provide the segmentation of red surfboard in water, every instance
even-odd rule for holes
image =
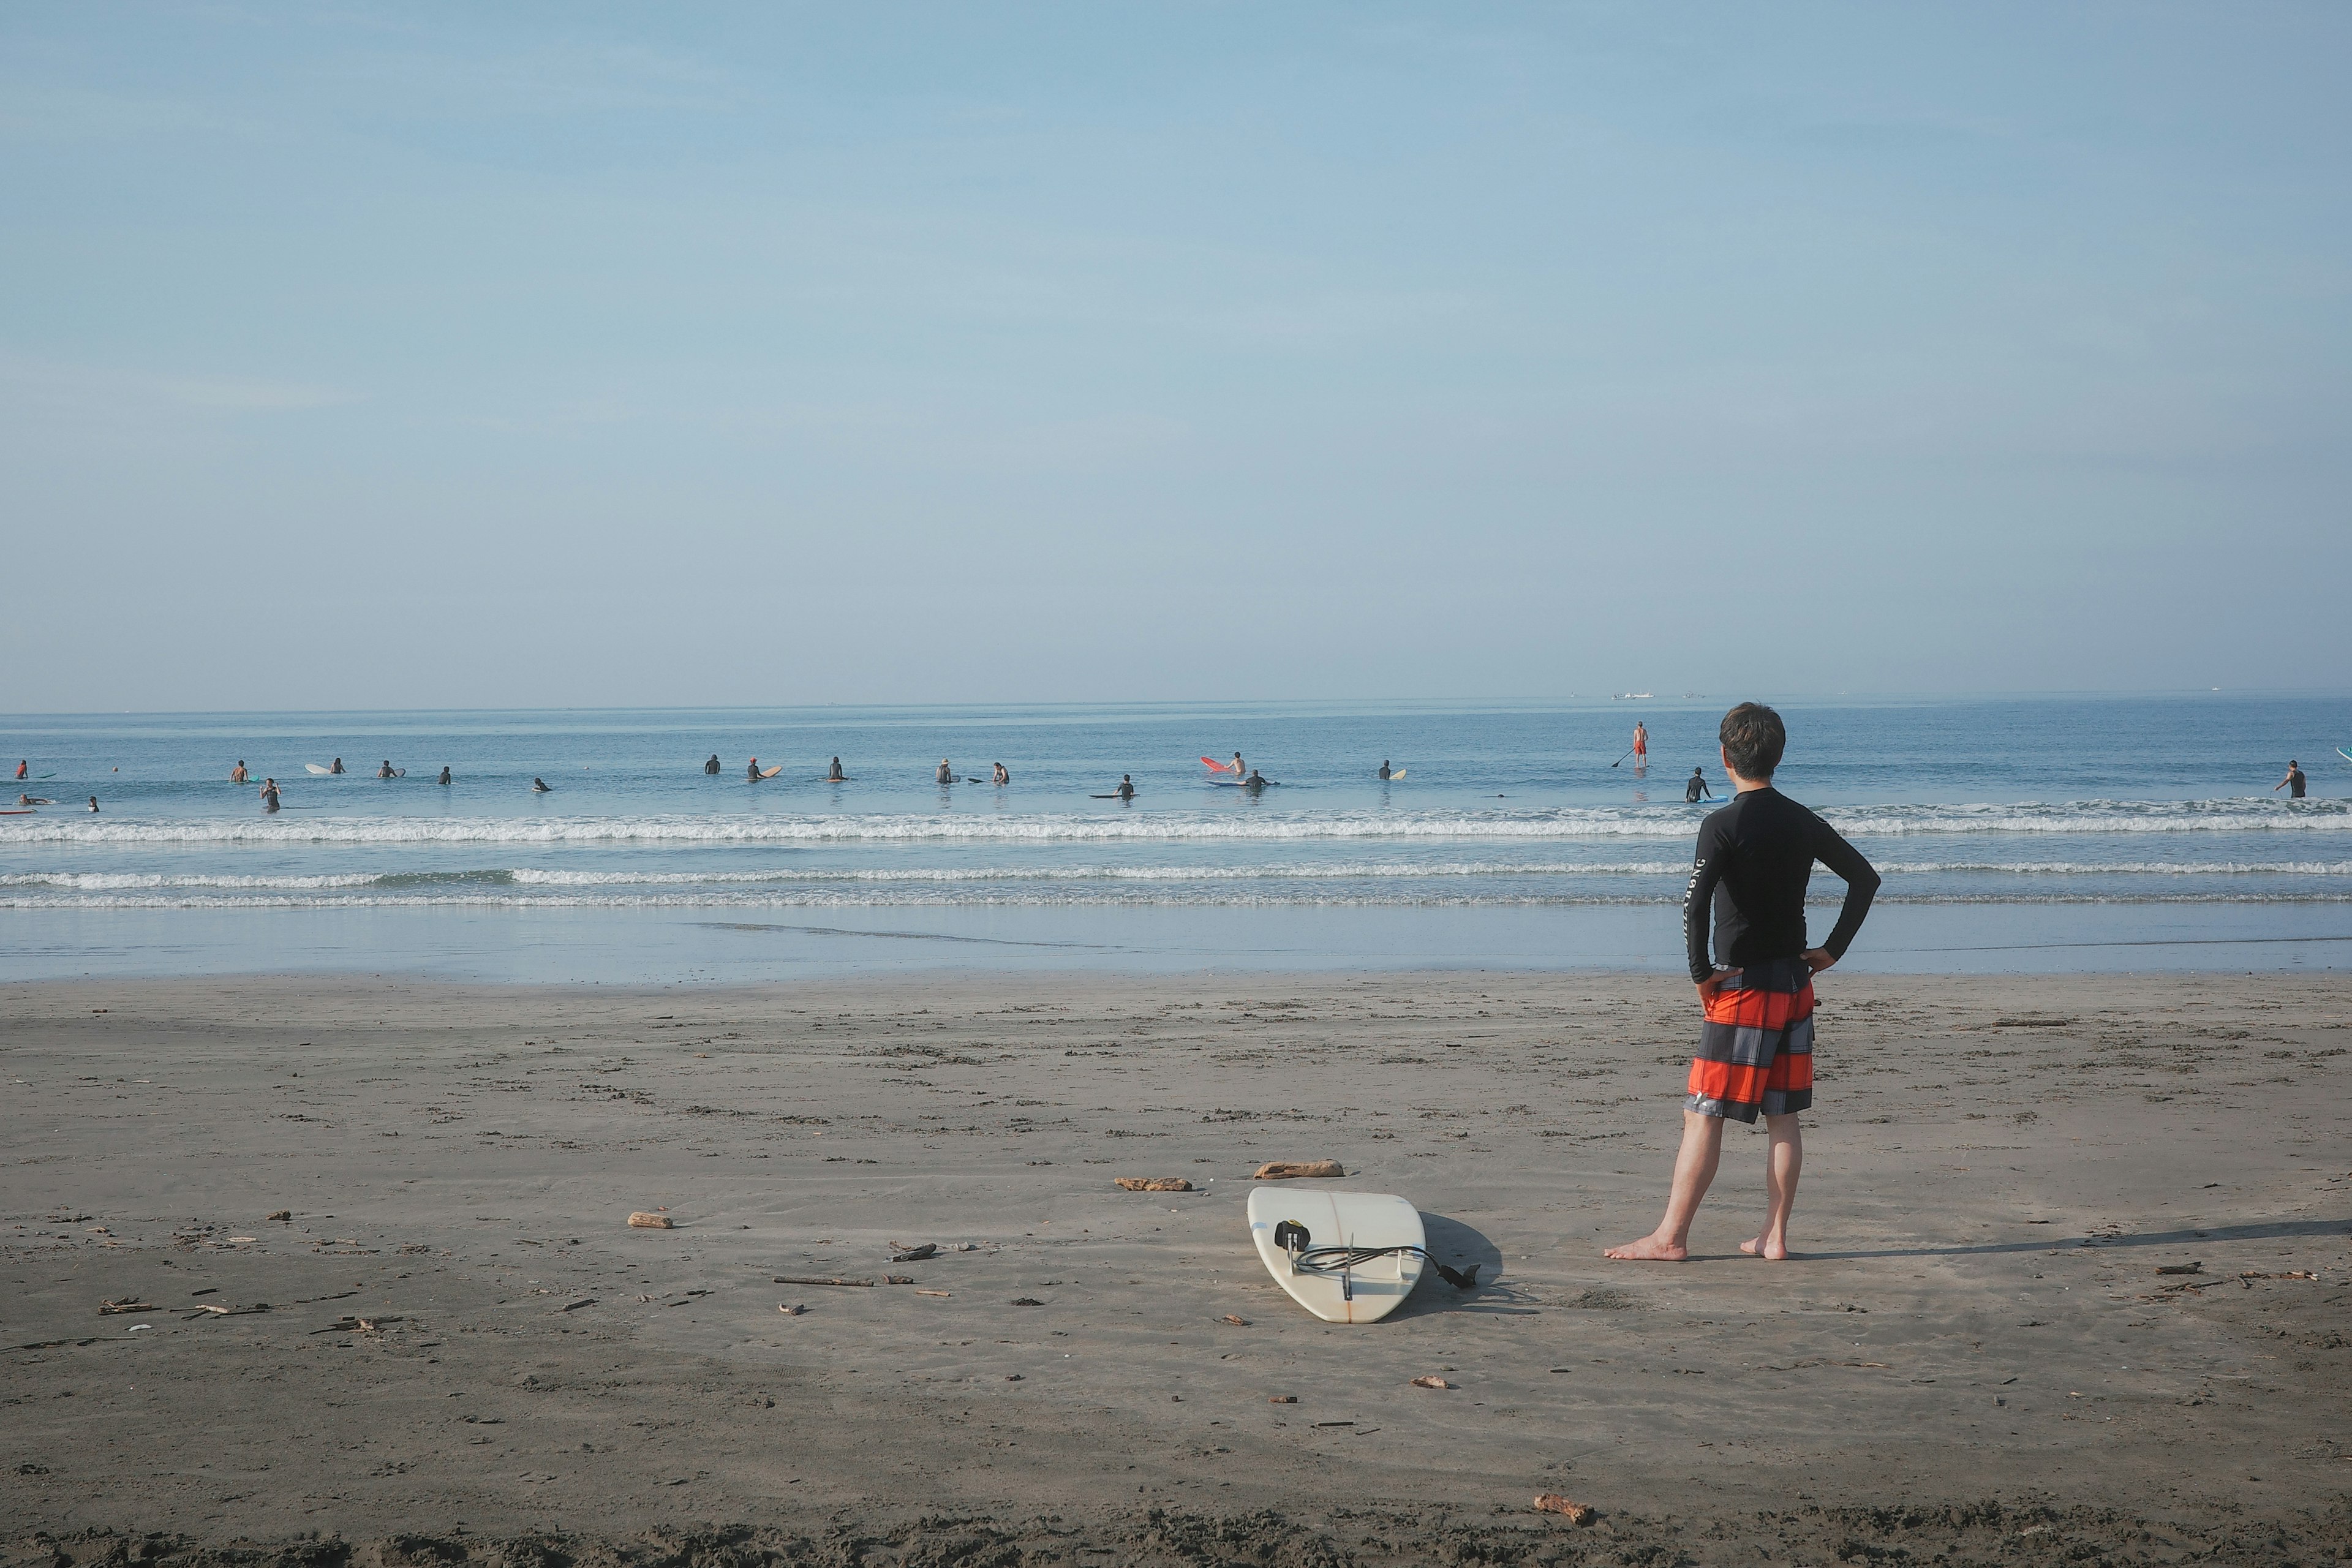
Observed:
[[[1205,755],[1200,758],[1201,762],[1211,770],[1220,773],[1229,773],[1234,771],[1233,764],[1222,762]]]

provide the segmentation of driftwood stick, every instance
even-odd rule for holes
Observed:
[[[858,1279],[830,1277],[778,1276],[773,1278],[773,1282],[810,1286],[858,1287],[872,1287],[876,1282],[869,1279]]]

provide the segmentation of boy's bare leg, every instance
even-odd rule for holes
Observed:
[[[1685,1110],[1682,1142],[1676,1159],[1667,1208],[1658,1228],[1647,1237],[1607,1250],[1606,1256],[1613,1259],[1680,1261],[1686,1258],[1688,1232],[1693,1219],[1717,1170],[1723,1134],[1723,1119]]]
[[[1767,1175],[1769,1208],[1765,1226],[1757,1237],[1741,1244],[1741,1251],[1773,1261],[1788,1258],[1787,1233],[1802,1163],[1801,1133],[1799,1117],[1794,1113],[1766,1116],[1769,1139]]]

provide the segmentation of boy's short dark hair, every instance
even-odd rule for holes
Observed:
[[[1770,707],[1752,702],[1744,702],[1727,711],[1717,732],[1729,767],[1746,779],[1769,780],[1783,756],[1787,735],[1781,717]]]

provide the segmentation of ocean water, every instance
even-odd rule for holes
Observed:
[[[637,975],[691,973],[746,930],[919,934],[1080,956],[1089,931],[1161,961],[1245,962],[1303,931],[1316,954],[1387,962],[1547,952],[1545,931],[1566,932],[1557,963],[1640,961],[1670,928],[1703,806],[1682,798],[1693,765],[1724,793],[1713,737],[1724,701],[1696,698],[1532,705],[1380,704],[47,717],[0,720],[0,765],[28,760],[27,791],[58,803],[0,820],[0,974],[305,966],[320,961],[407,967],[427,956],[652,931],[667,956]],[[1874,929],[2029,938],[1973,946],[2025,951],[2255,942],[2283,948],[2259,963],[2336,963],[2351,955],[2352,845],[2352,701],[2214,695],[2154,699],[1785,703],[1791,741],[1778,783],[1849,835],[1886,877]],[[1240,752],[1276,786],[1255,793],[1216,786],[1198,758]],[[279,782],[286,810],[265,816],[254,788],[226,782],[237,760]],[[2311,799],[2269,793],[2294,756],[2312,777]],[[1649,766],[1624,755],[1637,717],[1652,732]],[[1126,773],[1138,786],[1133,804],[1100,799]],[[743,776],[751,755],[783,773],[757,784]],[[1819,872],[1816,896],[1833,903],[1840,884]],[[838,754],[851,782],[822,782]],[[307,773],[340,755],[343,776]],[[999,761],[1011,784],[979,783]],[[934,784],[944,756],[960,782]]]

